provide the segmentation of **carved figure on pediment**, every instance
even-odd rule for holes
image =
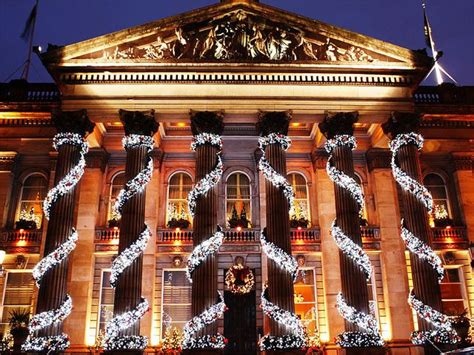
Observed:
[[[267,54],[269,59],[271,60],[275,60],[279,58],[278,47],[279,44],[277,40],[272,32],[270,32],[267,37]]]
[[[302,50],[303,54],[314,60],[318,60],[317,53],[317,49],[313,49],[313,44],[306,39],[303,34],[304,33],[299,33],[301,34],[296,35],[296,37],[298,44],[294,47],[292,51],[293,60],[302,59],[298,54],[299,51]]]
[[[279,53],[278,60],[287,59],[289,56],[288,51],[292,43],[292,41],[288,36],[288,34],[286,30],[282,29],[278,31]]]
[[[372,62],[375,60],[363,50],[360,48],[356,48],[355,50],[356,56],[358,61]]]
[[[177,39],[175,41],[172,48],[172,53],[174,57],[178,59],[182,57],[185,53],[188,46],[188,39],[184,36],[183,31],[181,27],[179,27],[175,29],[175,34]]]
[[[323,50],[325,55],[325,59],[329,61],[337,61],[337,55],[336,55],[338,47],[332,42],[331,42],[330,38],[326,38],[326,43],[323,48],[325,48]]]
[[[214,27],[212,27],[209,31],[205,41],[204,42],[199,56],[202,60],[205,56],[214,46],[216,42],[216,32],[218,28],[218,26]],[[199,42],[199,41],[200,40],[198,40],[195,47],[195,49]]]
[[[133,59],[137,57],[135,51],[136,53],[136,51],[135,47],[130,47],[120,51],[118,46],[114,49],[113,59]]]
[[[252,58],[256,58],[260,55],[261,56],[268,57],[267,47],[266,45],[266,41],[261,30],[258,25],[254,24],[252,28],[253,32],[253,36],[249,41],[249,51]]]
[[[345,53],[342,57],[342,60],[347,61],[358,61],[356,50],[357,49],[353,46],[350,46],[350,47]]]
[[[161,36],[157,36],[157,41],[155,45],[150,45],[149,47],[145,48],[145,58],[150,59],[161,59],[165,57],[166,56],[168,56],[170,49],[169,45],[165,42],[163,40]]]

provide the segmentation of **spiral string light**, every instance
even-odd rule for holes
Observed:
[[[148,343],[147,337],[139,335],[120,335],[120,331],[126,330],[131,327],[142,318],[149,308],[148,301],[142,297],[140,303],[134,308],[119,315],[114,316],[106,325],[105,335],[103,341],[103,348],[107,351],[136,350],[142,350],[146,348]],[[113,213],[118,219],[121,218],[123,208],[128,201],[135,195],[143,191],[148,183],[151,179],[153,170],[153,160],[150,154],[153,149],[154,141],[152,137],[145,135],[132,134],[124,136],[122,142],[125,149],[129,149],[141,147],[145,147],[147,151],[147,161],[144,168],[139,173],[126,183],[124,187],[119,193],[113,209]],[[110,280],[111,286],[115,288],[124,270],[131,266],[134,261],[143,253],[151,236],[151,232],[146,223],[143,230],[136,239],[116,257],[112,264]]]
[[[268,241],[265,234],[265,231],[261,231],[260,240],[262,249],[268,257],[274,261],[276,265],[277,265],[286,271],[291,275],[293,280],[296,280],[298,273],[298,264],[295,258],[284,251],[273,243]]]
[[[204,311],[187,322],[183,329],[183,336],[182,349],[223,349],[227,341],[225,337],[220,334],[212,335],[196,336],[197,333],[206,326],[216,321],[227,309],[222,295],[219,291],[219,302],[213,305],[208,309]],[[217,161],[215,167],[200,180],[196,184],[190,192],[188,196],[188,207],[191,215],[194,217],[198,198],[205,196],[220,181],[223,171],[223,164],[221,156],[222,148],[222,140],[219,135],[208,133],[202,133],[194,136],[191,144],[191,148],[194,152],[200,146],[208,144],[218,149],[216,157]],[[208,257],[217,252],[224,239],[224,234],[221,227],[217,225],[217,231],[210,237],[195,247],[189,257],[187,263],[186,275],[189,281],[192,282],[192,274]]]
[[[271,182],[273,186],[282,189],[284,195],[287,199],[290,212],[291,215],[294,207],[294,199],[295,197],[293,189],[291,185],[285,177],[277,172],[270,164],[266,158],[265,151],[266,147],[271,144],[280,144],[281,148],[285,151],[287,151],[291,145],[291,140],[288,136],[281,134],[272,133],[264,137],[260,137],[258,141],[259,147],[262,153],[262,156],[259,161],[259,167],[260,171],[264,174],[265,178]]]
[[[355,324],[360,328],[365,330],[365,332],[356,331],[352,332],[343,332],[337,336],[336,341],[341,347],[358,347],[383,346],[384,343],[379,331],[377,322],[373,315],[364,313],[347,304],[342,294],[337,297],[337,308],[342,317],[351,323]],[[364,208],[364,197],[362,189],[355,179],[335,167],[332,162],[334,150],[338,147],[348,147],[352,150],[357,147],[356,138],[351,135],[337,135],[333,138],[326,141],[325,148],[329,156],[326,167],[327,173],[330,178],[335,184],[348,191],[357,204],[359,209],[359,216],[361,216]],[[337,220],[334,220],[331,229],[331,234],[339,248],[344,254],[352,260],[365,275],[369,280],[373,271],[370,259],[361,246],[357,245],[337,224]]]
[[[194,217],[198,197],[203,196],[217,184],[221,178],[223,173],[223,164],[221,156],[222,148],[222,140],[220,136],[212,133],[202,133],[193,137],[193,141],[191,144],[191,150],[196,151],[197,147],[208,144],[217,148],[218,149],[217,156],[217,162],[214,168],[199,181],[195,185],[188,195],[188,206],[191,216]]]
[[[194,317],[186,323],[183,329],[183,336],[182,349],[223,349],[227,343],[227,339],[220,334],[212,335],[207,335],[196,338],[196,334],[206,326],[215,322],[218,318],[222,317],[223,313],[227,310],[222,293],[218,291],[219,298],[219,302],[213,305],[208,309],[207,309],[200,314]]]
[[[449,317],[425,304],[417,298],[413,290],[410,293],[408,301],[410,305],[416,312],[420,318],[432,324],[437,329],[430,331],[416,331],[411,334],[411,339],[414,344],[420,345],[430,341],[433,342],[449,344],[455,344],[459,339],[456,332],[452,327]],[[414,145],[421,151],[424,141],[422,136],[413,132],[404,134],[399,134],[390,142],[389,146],[392,153],[391,164],[392,171],[394,178],[401,187],[403,189],[412,195],[431,213],[433,206],[433,200],[431,195],[427,188],[411,177],[397,165],[397,155],[401,147],[408,145]],[[402,218],[401,225],[401,236],[405,243],[407,248],[412,254],[428,263],[436,273],[438,277],[438,281],[441,282],[444,276],[444,270],[441,260],[430,246],[425,243],[412,232],[406,228]]]
[[[29,325],[29,333],[28,337],[22,346],[23,351],[31,351],[40,352],[44,351],[53,352],[64,351],[69,347],[70,343],[67,335],[64,333],[52,336],[36,336],[35,333],[51,326],[51,325],[61,323],[70,313],[72,309],[72,300],[68,293],[59,308],[39,313],[33,316]],[[85,155],[88,151],[88,144],[81,135],[74,133],[57,133],[53,140],[53,147],[58,151],[61,146],[65,144],[79,147],[79,160],[61,180],[48,192],[43,204],[43,209],[45,217],[49,219],[53,204],[60,198],[72,190],[77,184],[83,175],[86,163],[85,159]],[[68,257],[71,252],[75,249],[78,238],[77,231],[73,228],[68,238],[53,251],[43,258],[34,268],[32,274],[38,288],[41,286],[41,282],[46,273],[53,268],[57,266]]]

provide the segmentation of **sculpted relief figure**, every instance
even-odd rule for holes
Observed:
[[[317,49],[313,49],[313,44],[307,40],[302,32],[301,32],[295,37],[298,39],[298,43],[292,51],[292,55],[294,60],[298,60],[299,55],[297,53],[299,49],[302,49],[303,53],[311,59],[316,60],[318,60],[317,55]]]
[[[249,41],[249,51],[252,58],[255,58],[260,55],[266,57],[268,57],[266,42],[266,41],[263,36],[263,34],[261,30],[258,26],[259,25],[254,24],[252,29],[253,31],[253,36]]]
[[[324,46],[324,53],[326,58],[325,59],[329,61],[336,61],[338,60],[336,54],[338,48],[337,47],[334,43],[331,42],[330,38],[328,38],[326,39],[326,43]]]
[[[200,52],[200,58],[204,58],[207,53],[213,48],[216,42],[216,32],[218,28],[218,26],[211,28],[208,33],[207,37],[203,44],[203,46]],[[196,44],[196,45],[200,42],[197,42]]]
[[[161,36],[157,36],[157,40],[155,45],[151,45],[144,50],[146,50],[145,57],[147,59],[161,59],[169,55],[168,51],[170,51],[169,45],[165,42],[163,40]]]

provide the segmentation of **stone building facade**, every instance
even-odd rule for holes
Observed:
[[[96,125],[87,136],[86,168],[69,208],[71,221],[80,236],[62,276],[75,305],[62,330],[70,336],[70,352],[91,352],[114,309],[114,289],[109,286],[110,269],[124,235],[123,226],[115,221],[112,209],[119,192],[131,175],[124,172],[130,155],[120,144],[129,123],[123,114],[134,112],[139,122],[150,118],[160,124],[154,135],[153,174],[143,197],[143,211],[139,213],[153,232],[142,258],[141,294],[150,301],[150,310],[140,322],[139,333],[149,337],[149,351],[156,351],[168,328],[181,328],[196,312],[196,292],[185,276],[186,263],[198,231],[188,210],[186,196],[203,175],[204,158],[190,149],[196,117],[209,115],[221,121],[223,174],[214,191],[215,203],[209,202],[210,219],[224,228],[225,240],[213,260],[217,274],[201,274],[207,287],[223,291],[228,309],[215,328],[229,339],[230,353],[256,353],[258,338],[275,329],[259,307],[264,283],[276,273],[260,244],[260,230],[279,221],[281,210],[268,196],[270,188],[258,166],[261,155],[257,141],[262,132],[257,123],[274,115],[285,115],[292,146],[285,154],[287,178],[295,193],[295,209],[289,214],[289,247],[301,270],[294,284],[294,298],[287,301],[306,325],[310,335],[318,335],[327,354],[342,352],[333,340],[346,326],[335,305],[338,293],[352,277],[330,233],[332,222],[344,204],[326,170],[328,155],[324,149],[327,135],[320,123],[342,115],[359,144],[350,157],[355,180],[362,185],[366,203],[359,222],[348,219],[343,223],[360,225],[360,239],[374,270],[362,288],[379,324],[380,333],[394,354],[415,354],[423,349],[410,344],[409,336],[420,324],[406,300],[413,285],[413,263],[401,237],[400,219],[414,213],[392,175],[388,135],[384,133],[383,124],[409,112],[411,122],[421,119],[417,129],[426,140],[418,160],[423,182],[433,196],[436,213],[429,216],[429,242],[445,266],[445,277],[440,286],[441,311],[450,315],[474,312],[474,287],[470,238],[474,238],[474,191],[472,157],[474,90],[464,86],[418,87],[432,63],[426,55],[251,1],[230,1],[64,47],[51,47],[39,56],[57,83],[37,85],[16,80],[0,86],[0,244],[6,254],[0,279],[2,330],[6,334],[9,311],[21,307],[35,313],[39,293],[30,274],[47,249],[48,221],[43,217],[41,201],[55,184],[60,157],[51,146],[60,121],[74,120],[78,110]],[[225,273],[239,262],[254,274],[255,283],[250,292],[240,299],[228,290]]]

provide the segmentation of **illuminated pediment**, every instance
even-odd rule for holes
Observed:
[[[426,62],[427,58],[421,54],[365,36],[256,3],[252,4],[220,4],[181,15],[99,37],[94,39],[48,51],[44,56],[46,62],[54,63],[71,61],[78,64],[82,62],[111,64],[144,63],[210,63],[214,62],[273,63],[290,64],[295,63],[324,64],[363,64],[368,65],[375,63],[383,65],[387,63],[415,66],[415,62]]]

